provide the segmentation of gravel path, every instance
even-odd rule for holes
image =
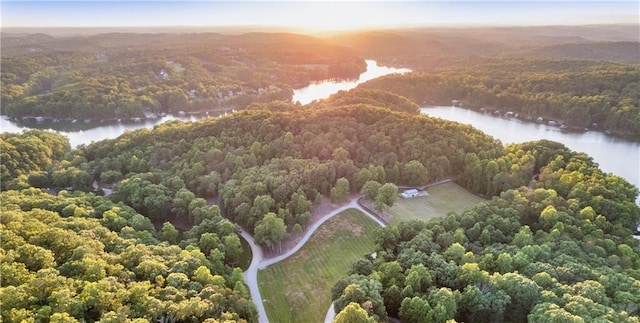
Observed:
[[[375,215],[371,214],[363,208],[357,203],[358,197],[352,199],[349,203],[338,208],[325,215],[318,221],[313,224],[306,232],[302,239],[294,247],[283,254],[269,259],[264,259],[264,254],[260,246],[256,244],[251,234],[244,230],[241,231],[241,236],[248,241],[251,247],[253,255],[251,263],[249,267],[243,274],[245,282],[249,288],[251,296],[257,308],[259,321],[261,323],[265,323],[269,322],[266,313],[260,292],[257,277],[258,270],[264,269],[268,266],[283,260],[289,257],[298,251],[308,240],[315,231],[325,222],[334,216],[348,209],[357,209],[364,213],[381,226],[385,226],[385,223],[378,219]],[[333,310],[333,306],[330,307],[324,322],[332,322],[335,315]]]
[[[312,224],[300,241],[292,248],[283,254],[271,258],[265,259],[264,253],[261,247],[256,244],[253,235],[241,228],[241,235],[249,244],[252,250],[252,260],[250,266],[243,274],[245,282],[249,288],[252,299],[256,305],[258,312],[258,318],[260,323],[269,323],[260,292],[257,277],[258,270],[262,270],[268,266],[283,260],[297,252],[308,240],[315,231],[325,222],[334,216],[348,209],[358,209],[381,226],[385,228],[386,224],[375,215],[360,206],[357,200],[362,196],[352,196],[349,203],[331,211]],[[326,313],[325,322],[332,322],[336,314],[333,308],[333,302]],[[451,177],[430,184],[420,189],[424,190],[429,187],[452,181]]]

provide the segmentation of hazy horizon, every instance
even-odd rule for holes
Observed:
[[[155,1],[10,1],[2,1],[2,28],[119,28],[198,27],[277,28],[311,32],[389,28],[499,26],[587,25],[612,24],[638,24],[640,5],[637,1],[618,1],[614,2],[596,1],[432,1],[397,2],[375,1],[328,2],[294,1],[283,2]]]

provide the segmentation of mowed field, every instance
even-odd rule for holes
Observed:
[[[333,217],[325,223],[315,232],[307,243],[297,253],[283,261],[270,266],[258,272],[258,280],[261,294],[264,300],[264,305],[270,322],[322,322],[331,303],[331,289],[339,277],[346,275],[354,261],[374,251],[373,231],[380,226],[356,209],[350,209]]]
[[[415,220],[427,220],[434,217],[444,216],[452,212],[460,213],[465,209],[485,200],[469,192],[465,189],[453,182],[448,182],[431,187],[427,189],[429,196],[420,196],[406,199],[399,197],[395,205],[388,211],[392,216],[389,224],[396,225],[402,221]]]

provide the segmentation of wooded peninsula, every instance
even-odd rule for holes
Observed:
[[[505,57],[471,55],[474,46],[459,41],[482,38],[468,33],[440,47],[457,45],[446,55],[417,41],[409,58],[405,39],[438,39],[440,31],[402,31],[317,38],[290,34],[107,34],[66,37],[39,34],[2,36],[2,114],[14,117],[83,118],[117,119],[234,106],[239,112],[192,122],[173,121],[72,149],[66,137],[40,129],[0,134],[1,312],[5,322],[258,322],[258,311],[242,275],[248,255],[239,232],[248,231],[263,249],[275,253],[290,237],[309,229],[312,208],[328,200],[337,205],[356,193],[373,198],[391,187],[419,187],[447,178],[487,200],[463,212],[424,221],[408,221],[378,229],[375,234],[375,256],[363,255],[331,288],[337,322],[385,322],[394,317],[403,322],[504,322],[593,321],[640,322],[640,246],[633,236],[640,219],[639,189],[618,176],[602,172],[589,156],[547,140],[507,145],[470,126],[417,114],[418,106],[462,102],[465,107],[517,112],[524,116],[553,118],[573,127],[591,127],[594,123],[621,136],[640,139],[640,67],[626,52],[639,43],[562,43],[526,33],[529,48],[491,46]],[[383,62],[399,62],[417,72],[384,77],[304,106],[291,101],[292,89],[326,78],[355,78],[365,67],[362,51]],[[578,47],[593,45],[592,57],[577,57]],[[397,46],[371,41],[378,38],[396,40]],[[498,30],[496,42],[510,39]]]

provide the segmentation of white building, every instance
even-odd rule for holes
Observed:
[[[403,198],[409,198],[417,196],[419,192],[418,191],[417,189],[408,189],[410,190],[406,190],[399,195]]]

